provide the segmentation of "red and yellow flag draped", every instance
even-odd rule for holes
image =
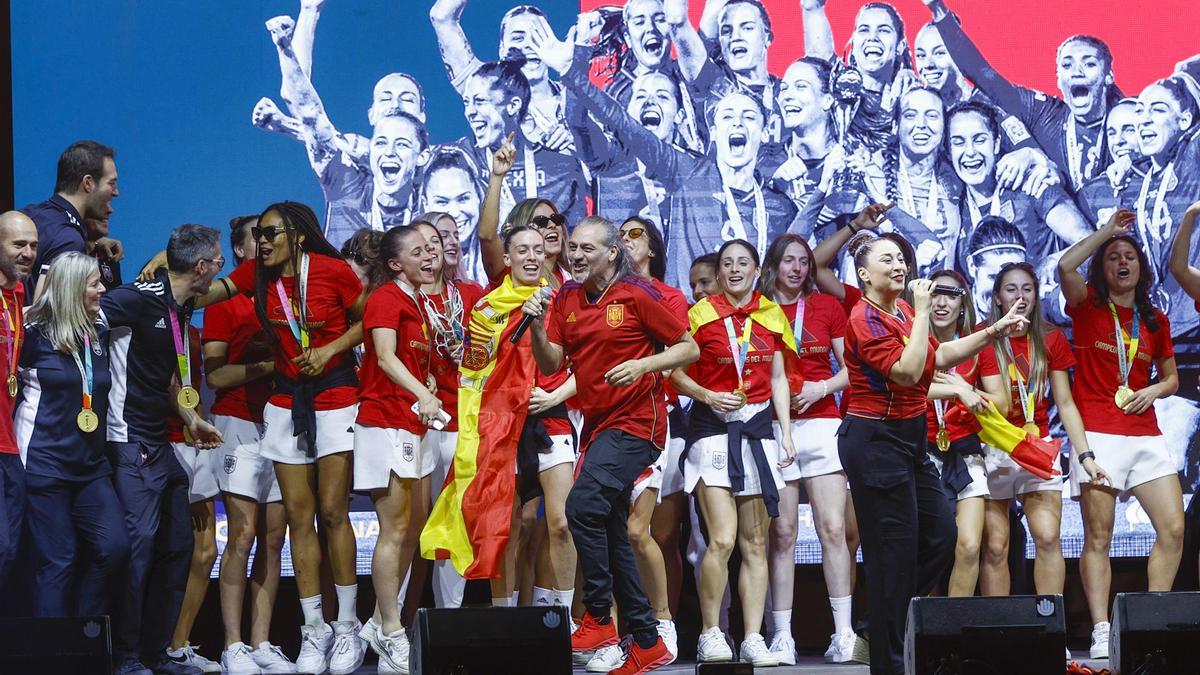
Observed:
[[[797,348],[792,326],[780,306],[755,291],[751,301],[740,307],[735,307],[721,294],[708,296],[691,307],[688,313],[690,331],[693,335],[703,326],[730,316],[748,316],[750,320],[773,333],[780,335],[786,348],[783,353],[788,374],[800,372]]]
[[[1014,462],[1042,479],[1047,480],[1061,473],[1057,466],[1061,444],[1059,440],[1043,440],[1012,424],[999,411],[992,402],[988,402],[988,407],[982,412],[973,414],[962,406],[952,406],[946,413],[947,420],[977,432],[981,441],[1010,455]]]
[[[465,339],[458,404],[458,439],[452,468],[420,537],[420,554],[427,559],[450,559],[456,570],[468,579],[498,578],[508,540],[516,486],[515,473],[517,446],[525,422],[536,368],[528,338],[513,346],[508,340],[520,321],[510,320],[538,287],[517,287],[509,274],[498,288],[487,294],[472,310]],[[481,442],[481,431],[486,429],[486,442]]]

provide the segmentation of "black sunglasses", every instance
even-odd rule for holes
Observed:
[[[544,215],[531,218],[530,223],[535,228],[540,230],[549,228],[552,224],[561,227],[565,227],[567,221],[564,215],[558,214],[552,214],[548,216]]]
[[[254,240],[264,239],[269,242],[273,241],[286,230],[284,228],[272,227],[263,227],[253,226],[251,229],[251,233]]]

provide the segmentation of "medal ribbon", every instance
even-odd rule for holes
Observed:
[[[282,309],[291,331],[301,348],[307,350],[310,343],[310,336],[306,323],[306,294],[308,270],[308,254],[302,254],[297,290],[298,302],[298,310],[294,310],[292,305],[283,287],[281,279],[276,279],[275,287]],[[299,321],[296,319],[299,314]]]
[[[173,309],[168,309],[170,316],[170,323],[180,377],[181,386],[191,386],[190,373],[190,339],[184,338],[182,317]]]
[[[972,220],[972,225],[978,225],[983,217],[979,208],[974,199],[968,190],[967,197],[967,201]],[[989,215],[994,216],[1001,216],[1001,202],[1000,195],[1001,191],[998,186],[990,200]]]
[[[8,377],[15,377],[17,372],[20,342],[18,327],[23,324],[20,314],[20,308],[16,307],[14,311],[10,312],[6,297],[0,291],[0,305],[3,309],[4,319],[3,326],[4,334],[8,348]]]
[[[797,354],[802,354],[803,331],[805,319],[806,299],[802,293],[796,303],[795,317],[793,321],[793,331]]]
[[[94,385],[93,366],[90,335],[85,331],[83,335],[83,340],[84,346],[83,353],[84,357],[81,361],[80,355],[76,353],[71,354],[80,372],[83,390],[82,393],[82,406],[84,410],[92,410],[92,393]]]
[[[726,241],[739,238],[750,241],[738,208],[738,204],[728,184],[723,184],[725,207],[728,219],[727,224],[722,233],[723,237]],[[752,188],[754,200],[754,225],[757,231],[755,235],[757,250],[760,256],[765,254],[767,242],[767,215],[764,196],[761,186],[755,181]]]
[[[724,318],[724,320],[729,344],[737,374],[739,390],[744,390],[743,372],[748,354],[750,337],[753,321],[750,315],[746,317],[742,336],[739,341],[734,328],[732,316]]]
[[[1010,382],[1016,382],[1020,399],[1020,403],[1026,424],[1034,423],[1035,399],[1034,391],[1027,384],[1015,362],[1015,358],[1010,339],[1006,336],[1003,343],[1008,361],[1008,373]]]
[[[1108,306],[1114,322],[1117,355],[1120,384],[1127,387],[1129,377],[1138,348],[1140,339],[1140,330],[1139,315],[1134,307],[1131,334],[1127,353],[1125,349],[1125,333],[1121,327],[1120,322],[1114,304],[1109,301]]]

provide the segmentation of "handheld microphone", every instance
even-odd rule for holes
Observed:
[[[516,329],[512,334],[510,338],[510,343],[514,344],[518,343],[535,319],[541,318],[526,314],[521,320]],[[548,286],[541,286],[535,294],[540,298],[550,298],[553,294],[553,289]]]
[[[938,284],[933,287],[932,293],[936,295],[942,295],[959,297],[963,297],[966,293],[965,289],[958,287]]]

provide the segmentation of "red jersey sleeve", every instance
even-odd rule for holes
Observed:
[[[841,312],[833,311],[829,312],[830,322],[829,330],[831,339],[837,339],[845,337],[847,329],[847,312]]]
[[[842,306],[844,313],[848,316],[855,305],[862,299],[863,295],[860,289],[856,287],[847,284],[843,284],[843,293]]]
[[[565,302],[567,293],[578,292],[572,288],[565,293],[561,292],[555,294],[554,299],[550,307],[548,319],[546,323],[546,332],[548,341],[561,346],[565,343],[564,335],[565,331],[566,311],[565,307],[567,303]]]
[[[1047,357],[1048,369],[1052,371],[1065,371],[1075,366],[1076,362],[1073,351],[1070,344],[1061,330],[1054,329],[1047,336]]]
[[[363,329],[365,334],[365,339],[370,339],[369,332],[375,328],[388,328],[397,330],[401,314],[401,306],[394,292],[399,289],[392,283],[388,283],[371,293],[366,304],[363,320]]]
[[[204,309],[202,338],[202,342],[231,342],[236,334],[238,328],[233,319],[232,304],[227,302],[216,304]]]
[[[997,376],[1001,374],[999,368],[995,345],[989,345],[979,352],[978,359],[978,373],[980,377]]]
[[[363,290],[362,283],[346,261],[335,258],[325,258],[330,264],[331,271],[341,301],[346,308],[352,307],[358,299]]]
[[[1169,358],[1174,356],[1172,336],[1168,318],[1160,312],[1156,311],[1156,318],[1159,324],[1159,328],[1154,333],[1155,340],[1156,344],[1152,356],[1156,358]]]
[[[674,344],[688,329],[688,323],[686,319],[682,320],[675,312],[662,312],[660,306],[650,294],[644,291],[634,293],[637,305],[637,312],[644,328],[654,340],[666,346]]]
[[[236,268],[228,275],[227,279],[231,283],[243,294],[252,294],[254,291],[254,282],[256,270],[256,258],[249,258]]]

